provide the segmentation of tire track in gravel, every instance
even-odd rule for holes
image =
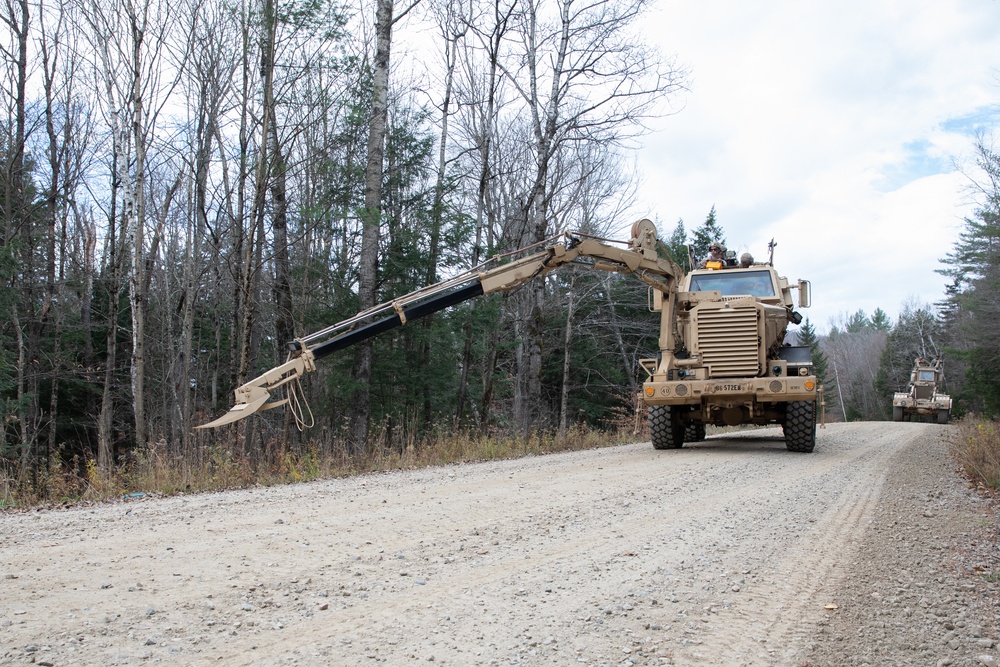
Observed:
[[[848,546],[881,489],[879,464],[893,448],[877,441],[874,447],[846,448],[834,454],[800,457],[781,452],[773,461],[782,473],[771,472],[761,483],[732,483],[753,453],[744,446],[714,439],[701,451],[692,449],[670,459],[645,451],[627,450],[633,460],[625,462],[609,477],[625,478],[612,486],[612,493],[568,503],[552,491],[551,470],[523,475],[517,485],[557,505],[557,511],[530,508],[501,515],[476,513],[476,520],[503,523],[495,532],[498,544],[491,545],[490,553],[459,567],[436,570],[428,579],[442,579],[438,587],[421,590],[418,599],[390,590],[363,603],[364,615],[339,621],[339,632],[360,637],[370,630],[370,618],[395,618],[438,607],[455,607],[456,590],[471,592],[465,605],[457,605],[463,615],[512,589],[537,586],[584,558],[596,569],[614,567],[624,553],[650,560],[642,569],[654,571],[665,557],[667,565],[698,559],[722,538],[725,528],[713,530],[709,525],[713,517],[736,511],[738,506],[764,506],[766,516],[779,516],[787,496],[775,493],[775,477],[791,476],[788,493],[796,494],[825,477],[832,480],[820,490],[834,502],[816,508],[809,540],[786,557],[781,542],[774,548],[755,543],[749,535],[745,546],[729,543],[728,559],[750,564],[755,571],[777,560],[774,571],[784,574],[777,587],[757,591],[751,586],[739,603],[740,614],[725,613],[712,634],[699,640],[688,653],[683,646],[677,655],[696,661],[705,660],[705,650],[727,655],[719,664],[772,664],[779,647],[794,645],[807,630],[802,629],[802,617],[816,612],[815,591],[829,576],[835,563],[850,552]],[[685,459],[700,461],[713,456],[709,469],[687,471],[676,487],[660,484],[655,476],[637,479],[635,473],[650,463],[669,469],[690,467]],[[578,537],[549,540],[538,534],[515,540],[532,531],[534,517],[544,514],[551,525],[587,521],[587,532]],[[613,600],[624,577],[622,573],[588,582],[590,598]],[[566,605],[550,604],[549,618],[578,612],[581,606],[576,602]],[[646,495],[644,502],[623,515],[616,506],[637,495]],[[692,526],[702,526],[698,540],[690,543],[683,538]],[[671,589],[690,596],[696,591],[692,586],[672,582]],[[754,608],[767,610],[774,603],[773,620],[764,622]],[[656,524],[664,506],[669,507],[673,521]],[[874,470],[864,475],[843,475],[846,468]],[[742,662],[756,651],[764,662]],[[585,502],[594,503],[589,513],[579,507]],[[654,596],[668,591],[653,587]],[[721,497],[718,490],[730,486]],[[601,522],[600,515],[614,517]],[[828,544],[841,544],[831,551]]]
[[[407,664],[433,656],[438,664],[648,664],[783,665],[824,615],[822,596],[850,560],[882,489],[888,458],[931,426],[844,424],[821,431],[816,452],[807,455],[788,453],[777,429],[742,432],[662,453],[645,444],[506,461],[376,475],[299,486],[143,502],[126,518],[119,507],[41,516],[44,536],[0,547],[0,556],[14,554],[27,562],[37,542],[88,532],[81,546],[101,555],[138,553],[113,561],[125,580],[156,578],[159,611],[149,618],[128,619],[126,638],[112,622],[102,627],[101,642],[80,643],[80,664],[101,664],[110,655],[129,661],[172,658],[166,649],[182,651],[184,664],[273,664],[322,665],[373,662]],[[52,617],[16,638],[22,644],[47,641],[43,633],[88,634],[93,619]],[[67,546],[31,581],[55,591],[79,582],[64,572],[75,551]],[[58,592],[43,602],[24,595],[13,598],[33,616],[43,617]],[[140,645],[143,638],[168,631],[179,637],[148,648]],[[93,606],[94,592],[72,598],[74,606]]]
[[[847,449],[834,456],[838,469],[849,468],[852,473],[827,475],[836,480],[821,487],[833,500],[814,524],[809,539],[775,564],[774,571],[781,574],[770,589],[749,591],[747,596],[752,606],[757,606],[763,613],[756,618],[743,617],[725,625],[723,631],[712,640],[731,647],[716,664],[735,665],[759,665],[790,664],[799,648],[815,635],[817,624],[829,610],[824,607],[830,601],[822,598],[822,593],[835,587],[839,569],[859,556],[856,551],[881,495],[887,471],[886,463],[901,449],[920,436],[921,432],[914,432],[900,440],[898,432],[879,429],[876,424],[842,425],[841,430],[859,430],[867,441],[865,446]],[[811,484],[814,480],[811,474],[798,482]]]

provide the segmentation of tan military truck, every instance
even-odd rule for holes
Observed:
[[[929,360],[922,357],[916,357],[911,374],[910,382],[906,391],[893,393],[893,421],[910,421],[915,418],[935,420],[940,424],[946,424],[951,420],[952,400],[949,395],[938,392],[938,388],[943,381],[943,363],[939,357]]]
[[[801,315],[793,309],[809,307],[812,287],[805,279],[792,284],[773,268],[773,241],[768,263],[754,263],[752,257],[744,256],[738,265],[731,251],[723,261],[708,261],[682,278],[674,299],[663,299],[654,291],[653,309],[661,312],[660,357],[641,361],[649,376],[642,388],[648,409],[652,443],[656,449],[673,449],[705,438],[706,425],[728,426],[781,424],[788,451],[811,452],[815,448],[817,405],[820,389],[812,365],[810,348],[784,344],[788,325],[801,323]]]
[[[259,411],[287,405],[301,429],[311,425],[312,419],[298,383],[302,375],[313,370],[318,359],[471,298],[497,292],[511,292],[555,270],[571,265],[632,275],[649,285],[653,309],[660,312],[659,357],[641,362],[650,376],[644,386],[644,399],[649,408],[652,442],[657,449],[678,448],[686,441],[704,440],[706,424],[782,424],[789,451],[810,452],[815,444],[817,381],[813,374],[808,348],[783,345],[788,323],[802,320],[793,309],[792,290],[798,288],[798,307],[809,307],[810,286],[807,280],[793,285],[774,271],[771,261],[760,265],[745,257],[739,268],[731,254],[724,262],[710,262],[686,275],[676,263],[661,253],[654,223],[642,219],[633,225],[629,241],[613,241],[571,231],[549,240],[497,258],[450,279],[383,303],[327,328],[288,343],[289,359],[235,390],[236,403],[229,412],[199,428],[211,428],[233,423]]]

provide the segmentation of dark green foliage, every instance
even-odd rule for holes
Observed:
[[[0,382],[0,418],[4,427],[0,432],[0,459],[16,457],[18,439],[15,427],[15,420],[18,410],[16,387],[16,342],[17,336],[11,318],[4,316],[0,325]],[[10,288],[16,272],[16,264],[13,245],[0,245],[0,312],[11,313],[15,305],[15,291]]]
[[[860,309],[850,316],[845,324],[846,331],[849,333],[858,333],[872,328],[872,322],[866,313],[863,309]]]
[[[725,246],[726,243],[724,231],[717,221],[715,206],[713,205],[706,219],[692,234],[691,244],[694,257],[696,262],[708,256],[710,246],[713,242],[717,242]]]
[[[821,385],[826,385],[829,378],[829,362],[825,354],[820,347],[818,338],[814,327],[809,318],[805,318],[797,332],[798,344],[802,346],[808,346],[811,351],[813,366],[813,371]]]
[[[870,319],[870,325],[873,329],[884,332],[889,332],[892,328],[892,323],[888,315],[880,308],[876,308]]]
[[[948,359],[958,363],[949,363],[950,375],[962,408],[992,417],[1000,413],[1000,301],[997,297],[1000,292],[1000,155],[982,136],[976,143],[976,164],[978,171],[972,183],[979,195],[978,206],[973,216],[965,219],[965,226],[952,250],[942,261],[947,267],[939,272],[951,278],[942,307],[942,319],[946,326],[943,335]]]
[[[689,253],[687,239],[687,234],[683,219],[678,219],[677,223],[670,235],[663,240],[663,248],[669,256],[674,261],[686,272],[692,268]]]
[[[574,304],[570,386],[567,416],[570,423],[582,422],[599,427],[607,420],[629,391],[635,390],[644,377],[639,377],[638,358],[657,355],[658,317],[646,310],[647,287],[632,277],[583,271],[574,275],[565,271],[555,275],[551,281],[560,297],[554,306],[564,306],[568,299],[569,282],[573,280]],[[543,379],[549,411],[557,416],[561,393],[565,340],[566,313],[564,308],[556,307],[547,321],[551,349],[543,369]]]

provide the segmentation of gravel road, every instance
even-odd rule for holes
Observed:
[[[851,423],[826,426],[813,454],[789,454],[775,428],[715,436],[680,450],[656,451],[648,443],[525,459],[382,474],[284,487],[166,498],[145,498],[90,507],[0,514],[0,665],[413,665],[930,665],[996,665],[999,653],[997,544],[992,504],[968,489],[947,453],[947,427],[912,423]]]

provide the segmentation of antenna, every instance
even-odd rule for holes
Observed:
[[[776,241],[772,238],[768,244],[769,256],[769,265],[773,266],[773,261],[774,249],[777,245]]]

